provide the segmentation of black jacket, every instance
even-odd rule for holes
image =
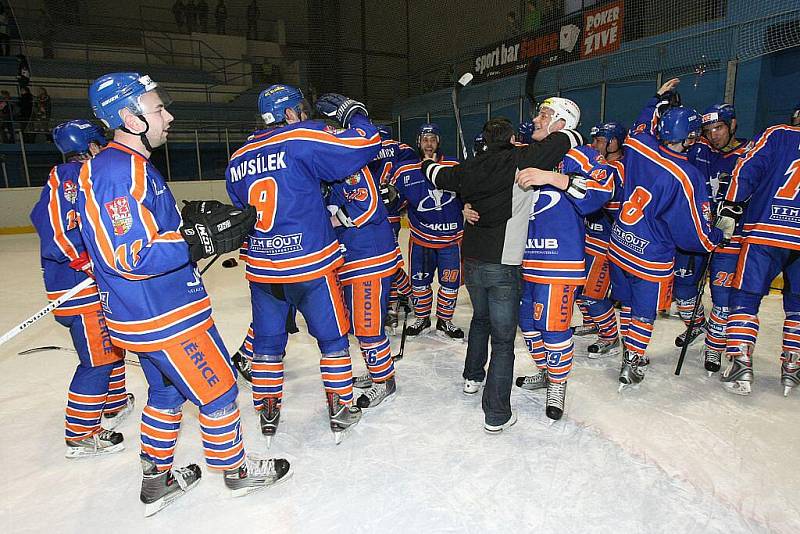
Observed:
[[[522,189],[514,183],[518,171],[525,168],[553,169],[570,149],[583,144],[583,139],[577,131],[563,130],[551,134],[543,140],[526,146],[516,146],[509,144],[490,146],[486,152],[455,166],[447,167],[426,159],[422,165],[422,172],[437,189],[449,190],[458,194],[464,203],[469,203],[480,215],[480,220],[474,225],[467,222],[464,226],[464,236],[462,244],[462,256],[490,263],[520,266],[525,245],[529,215],[533,199],[533,191]]]

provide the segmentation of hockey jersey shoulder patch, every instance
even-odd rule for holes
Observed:
[[[129,203],[127,197],[117,197],[112,200],[104,204],[106,211],[111,219],[115,235],[120,236],[125,235],[132,227],[133,223],[133,219]]]

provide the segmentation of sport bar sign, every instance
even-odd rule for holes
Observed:
[[[596,9],[583,13],[583,24],[584,32],[582,38],[582,44],[580,52],[581,58],[586,58],[604,54],[618,50],[622,39],[624,4],[622,0],[606,4]]]

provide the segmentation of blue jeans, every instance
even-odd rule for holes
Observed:
[[[469,329],[468,344],[463,378],[480,382],[486,378],[482,401],[486,424],[493,425],[505,424],[511,416],[510,398],[514,367],[514,341],[517,329],[521,291],[521,270],[519,266],[486,263],[472,259],[465,259],[463,268],[466,286],[473,306],[473,315]],[[484,370],[488,357],[488,343],[491,335],[492,355],[487,374]]]

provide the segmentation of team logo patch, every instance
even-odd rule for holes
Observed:
[[[77,199],[78,193],[78,189],[76,184],[72,180],[68,180],[63,183],[64,195],[67,201],[71,203],[75,203]]]
[[[121,236],[125,234],[131,229],[133,223],[133,219],[128,201],[126,197],[118,197],[109,202],[105,203],[105,207],[114,227],[114,235]]]
[[[706,201],[701,204],[702,215],[706,222],[710,223],[711,221],[711,212],[710,203]]]
[[[367,188],[358,188],[352,191],[345,191],[344,193],[345,199],[351,202],[358,201],[366,201],[369,195]]]
[[[354,185],[358,184],[361,180],[360,172],[357,172],[348,177],[345,181],[348,185]]]

